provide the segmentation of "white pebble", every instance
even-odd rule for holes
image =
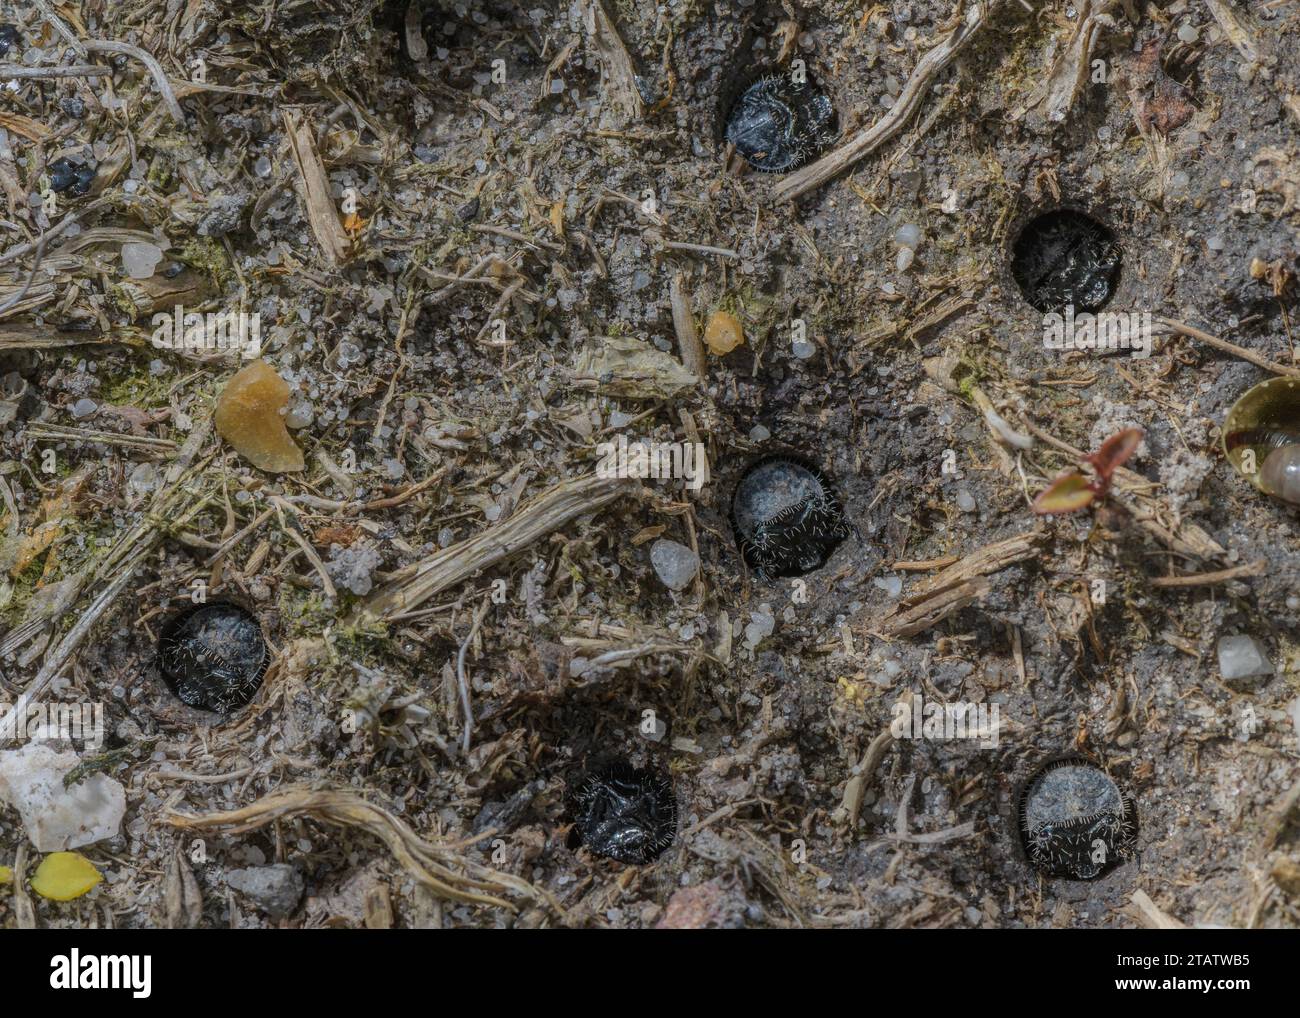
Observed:
[[[122,263],[127,274],[134,279],[147,279],[153,276],[157,265],[163,253],[156,245],[147,243],[129,242],[123,244],[121,250]]]

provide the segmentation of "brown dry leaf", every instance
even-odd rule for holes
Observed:
[[[335,525],[318,528],[313,535],[313,543],[320,546],[327,547],[337,544],[343,547],[347,547],[354,543],[361,535],[361,529],[352,525]]]
[[[1156,84],[1155,97],[1144,103],[1144,114],[1152,126],[1162,135],[1167,136],[1173,131],[1187,123],[1195,111],[1195,107],[1186,99],[1186,90],[1177,82],[1162,73]]]
[[[634,547],[639,546],[662,535],[666,530],[666,525],[661,524],[645,527],[632,537],[630,544]]]

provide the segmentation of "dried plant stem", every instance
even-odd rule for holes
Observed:
[[[153,55],[138,47],[115,40],[88,40],[84,43],[86,51],[113,53],[127,55],[141,61],[149,71],[162,97],[164,103],[175,121],[183,125],[185,122],[184,113],[177,100],[162,66]]]
[[[32,4],[38,9],[42,16],[82,59],[87,58],[87,50],[85,46],[57,15],[48,0],[31,0]]]
[[[111,76],[112,70],[98,65],[84,64],[49,67],[28,67],[17,65],[1,64],[0,69],[0,80],[45,79],[53,79],[73,77],[98,77]]]
[[[707,368],[705,356],[693,315],[689,297],[685,290],[683,273],[675,273],[670,284],[670,296],[672,315],[682,363],[688,370],[703,382],[707,376]]]
[[[361,617],[380,621],[415,609],[432,597],[483,569],[489,568],[514,555],[580,516],[595,512],[638,486],[635,481],[590,475],[560,483],[521,507],[507,520],[481,533],[402,570],[360,607]]]
[[[422,840],[401,818],[347,790],[298,788],[280,789],[241,809],[198,816],[173,814],[167,819],[173,826],[191,829],[227,828],[231,834],[253,830],[273,822],[305,815],[335,825],[360,828],[381,839],[412,877],[438,897],[467,904],[491,906],[516,911],[517,907],[499,895],[510,893],[548,907],[563,918],[565,912],[551,896],[521,878],[485,867],[455,853],[447,842]]]
[[[1274,362],[1245,348],[1221,339],[1194,327],[1173,319],[1164,317],[1155,317],[1155,321],[1167,327],[1176,333],[1187,336],[1207,345],[1231,354],[1276,374],[1300,378],[1300,368],[1291,367]]]
[[[468,649],[477,634],[491,602],[486,599],[475,614],[469,633],[459,649],[457,657],[457,671],[459,690],[464,716],[464,726],[461,738],[462,753],[468,755],[470,748],[474,721],[470,696],[469,685],[465,669],[465,661]]]
[[[776,200],[791,201],[822,185],[893,137],[908,123],[919,107],[934,77],[949,65],[986,22],[996,0],[972,5],[959,25],[921,58],[894,105],[880,120],[820,159],[785,177],[773,190]]]

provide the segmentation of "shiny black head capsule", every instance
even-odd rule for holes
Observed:
[[[725,136],[752,168],[765,172],[786,172],[797,168],[821,153],[836,135],[836,117],[829,97],[806,80],[796,81],[790,73],[764,75],[748,86],[733,106],[728,116]]]
[[[1020,837],[1029,862],[1045,876],[1081,880],[1096,879],[1132,856],[1136,846],[1137,818],[1134,804],[1105,772],[1081,758],[1068,758],[1049,763],[1035,774],[1020,793],[1018,814]]]
[[[731,521],[738,545],[745,562],[765,582],[784,577],[801,576],[822,567],[840,542],[853,533],[827,475],[811,463],[789,456],[773,456],[758,461],[743,475],[733,495]]]
[[[677,806],[670,778],[658,771],[636,768],[626,761],[617,761],[589,772],[571,792],[571,809],[575,819],[574,831],[579,841],[595,854],[630,864],[644,864],[656,858],[675,840],[678,819]]]
[[[248,703],[256,693],[270,663],[270,655],[258,621],[251,613],[238,605],[226,601],[189,606],[175,615],[163,627],[159,643],[158,666],[168,686],[181,701],[194,708],[225,714],[233,713]]]
[[[87,163],[63,157],[51,162],[47,168],[51,189],[57,193],[67,192],[74,196],[85,195],[90,189],[96,171]]]
[[[1112,230],[1086,214],[1070,209],[1058,209],[1037,216],[1025,225],[1016,239],[1012,254],[1012,274],[1025,300],[1043,313],[1061,312],[1071,304],[1076,314],[1098,312],[1109,302],[1118,285],[1121,263],[1121,251]]]
[[[21,35],[15,26],[11,24],[0,24],[0,58],[6,57],[9,53],[11,49],[22,41]]]

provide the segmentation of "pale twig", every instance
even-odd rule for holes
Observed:
[[[65,40],[81,59],[87,59],[87,50],[85,46],[57,15],[48,0],[31,0],[34,6],[38,9],[45,21],[49,23]]]
[[[1156,577],[1151,582],[1153,586],[1163,588],[1179,588],[1209,585],[1239,579],[1259,576],[1266,573],[1269,565],[1267,559],[1260,559],[1253,562],[1218,571],[1179,576]]]
[[[666,249],[694,252],[715,255],[732,259],[739,259],[739,254],[733,250],[710,245],[704,245],[685,242],[663,240],[662,244]]]
[[[103,77],[112,75],[112,70],[98,65],[83,64],[49,67],[30,67],[0,63],[0,80],[27,79],[52,79],[72,77]]]
[[[469,634],[459,648],[457,659],[457,673],[459,690],[464,716],[464,727],[461,737],[461,745],[462,753],[467,755],[470,748],[474,721],[471,704],[469,687],[465,669],[465,660],[468,649],[479,629],[491,603],[486,599],[475,616]]]
[[[162,66],[153,55],[138,47],[114,40],[86,40],[85,47],[87,51],[114,53],[130,56],[142,62],[149,71],[163,100],[174,120],[181,124],[185,122],[184,113],[177,100]]]
[[[885,115],[869,128],[855,135],[842,145],[818,160],[784,178],[773,190],[774,198],[788,202],[822,185],[893,137],[908,123],[919,107],[934,78],[949,65],[985,23],[996,0],[988,0],[970,7],[960,24],[921,58],[895,103]]]
[[[1238,357],[1276,374],[1300,377],[1300,368],[1289,367],[1272,361],[1250,350],[1221,339],[1194,327],[1173,319],[1164,317],[1155,317],[1155,321],[1167,327],[1176,333],[1184,335]]]
[[[510,518],[468,539],[441,550],[427,558],[397,571],[385,586],[374,593],[359,607],[354,622],[379,621],[416,609],[431,597],[476,573],[515,555],[580,516],[594,513],[619,497],[637,490],[638,484],[634,480],[589,476],[562,482],[521,506]]]

